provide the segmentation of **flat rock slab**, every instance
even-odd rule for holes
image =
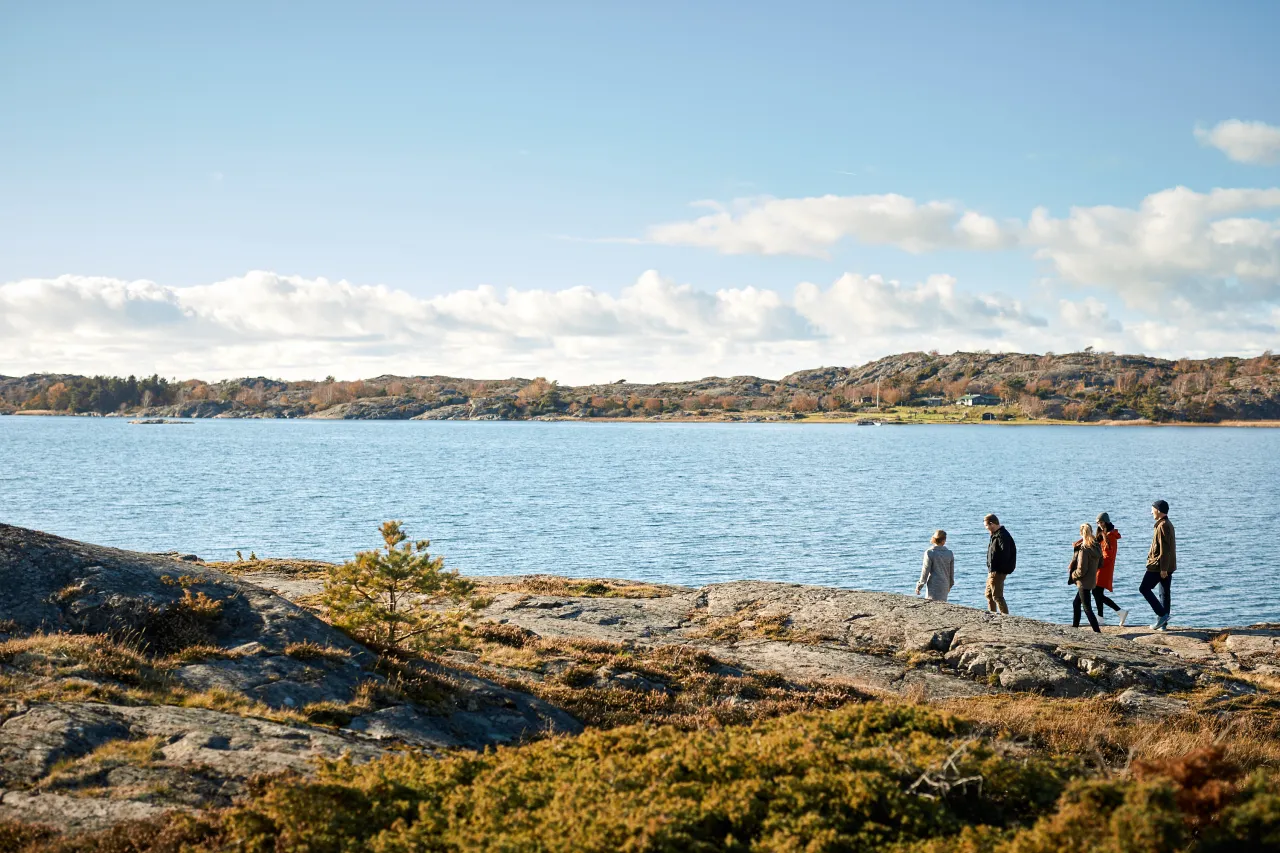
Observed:
[[[103,830],[121,822],[150,819],[174,810],[174,806],[154,804],[143,801],[71,796],[59,794],[18,791],[0,791],[0,820],[43,825],[57,828],[69,834]]]
[[[354,760],[369,760],[384,750],[361,739],[303,726],[293,726],[206,709],[171,706],[130,706],[70,702],[34,704],[8,717],[0,728],[0,777],[6,786],[29,784],[44,776],[58,762],[82,757],[110,742],[160,737],[165,761],[173,764],[214,767],[225,777],[245,779],[257,773],[285,770],[305,771],[313,759],[349,756]]]
[[[993,692],[994,688],[931,668],[912,668],[894,659],[852,651],[844,647],[829,645],[809,645],[779,641],[756,640],[727,645],[704,646],[706,652],[719,659],[746,669],[776,672],[792,680],[803,681],[831,680],[846,683],[865,691],[885,695],[912,695],[922,699],[938,700],[965,697]]]
[[[71,832],[101,829],[121,821],[151,817],[176,808],[227,806],[253,775],[285,771],[309,772],[317,759],[368,761],[384,753],[385,748],[367,739],[203,709],[168,706],[122,706],[91,703],[41,703],[17,711],[0,726],[0,778],[7,789],[0,798],[0,819],[50,824]],[[57,764],[81,759],[107,744],[154,739],[159,743],[158,756],[151,760],[125,764],[88,777],[84,785],[96,792],[107,788],[108,796],[73,796],[58,788],[30,788]]]
[[[499,593],[482,613],[488,618],[517,625],[547,637],[570,637],[615,642],[637,642],[643,644],[660,644],[664,642],[684,642],[679,631],[691,625],[690,613],[695,606],[696,592],[669,597],[637,599],[611,597],[545,596],[516,593]]]
[[[793,679],[839,678],[878,692],[943,698],[993,690],[1021,691],[1060,696],[1085,696],[1137,687],[1154,694],[1187,689],[1236,667],[1213,646],[1221,631],[1197,630],[1157,633],[1137,628],[1111,628],[1102,633],[901,595],[757,581],[740,581],[684,591],[665,598],[637,599],[501,594],[482,613],[483,618],[514,624],[548,638],[567,637],[650,646],[691,643],[747,668],[773,670]],[[1280,633],[1260,626],[1236,641],[1241,653],[1266,655]],[[780,634],[769,643],[746,642],[759,625],[773,625]],[[718,636],[716,626],[732,629],[727,642]]]

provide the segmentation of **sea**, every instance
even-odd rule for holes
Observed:
[[[1173,582],[1173,624],[1215,627],[1280,621],[1276,563],[1280,554],[1280,430],[1256,428],[967,425],[914,426],[786,423],[782,424],[213,420],[171,425],[134,425],[121,418],[0,416],[0,521],[95,543],[148,552],[179,551],[212,560],[258,557],[301,557],[340,561],[380,544],[379,523],[400,519],[412,539],[428,539],[449,566],[469,575],[555,574],[576,577],[612,577],[694,586],[747,578],[912,594],[932,532],[944,528],[957,563],[953,603],[984,608],[986,513],[997,513],[1018,544],[1018,564],[1005,589],[1013,613],[1069,623],[1074,589],[1066,580],[1077,528],[1106,510],[1121,533],[1114,598],[1144,624],[1154,618],[1138,591],[1152,532],[1151,501],[1167,499],[1177,533],[1178,569]]]

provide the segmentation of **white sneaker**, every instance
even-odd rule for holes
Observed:
[[[1127,609],[1121,609],[1118,613],[1119,619],[1118,624],[1121,628],[1125,627],[1127,619],[1129,612]]]

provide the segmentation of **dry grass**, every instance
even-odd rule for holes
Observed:
[[[155,680],[157,671],[153,664],[138,650],[100,635],[57,634],[37,634],[0,643],[0,661],[19,671],[48,678],[107,679],[127,685],[141,685]]]
[[[514,592],[535,595],[577,597],[613,597],[647,599],[668,597],[685,590],[679,587],[613,579],[577,579],[548,575],[532,575],[517,578],[491,581],[480,578],[475,579],[478,593],[491,594],[502,592]]]
[[[211,644],[200,644],[184,648],[156,662],[158,667],[163,668],[177,667],[209,660],[231,660],[243,657],[244,653],[222,648]]]
[[[294,723],[306,722],[306,716],[296,711],[275,709],[235,692],[215,688],[205,691],[194,691],[174,685],[168,677],[168,669],[191,662],[188,653],[201,660],[203,655],[228,655],[226,651],[210,647],[193,647],[175,655],[154,661],[130,645],[99,635],[37,634],[0,643],[0,661],[8,669],[0,678],[0,693],[7,702],[102,702],[126,705],[168,705],[206,708],[244,716]]]
[[[108,774],[114,769],[125,766],[142,767],[151,765],[163,760],[164,739],[159,736],[138,740],[114,740],[102,745],[87,755],[57,762],[36,786],[37,790],[59,790],[72,789],[80,793],[91,793],[108,784]]]
[[[1234,696],[1219,688],[1209,688],[1179,696],[1189,702],[1189,711],[1161,720],[1129,715],[1109,696],[1080,699],[1058,699],[1029,695],[1000,695],[967,698],[946,703],[945,708],[970,721],[984,734],[1024,741],[1034,748],[1061,754],[1073,754],[1092,758],[1106,767],[1125,766],[1132,760],[1157,761],[1174,759],[1202,749],[1221,747],[1226,760],[1246,770],[1261,767],[1280,767],[1280,695],[1268,692],[1255,695]]]
[[[203,564],[217,570],[236,575],[265,572],[277,573],[292,578],[324,578],[330,569],[335,564],[317,560],[281,558],[210,562]]]
[[[346,650],[310,641],[288,643],[284,649],[284,654],[298,660],[323,660],[338,663],[348,662],[351,658],[351,654]]]
[[[460,666],[514,689],[526,691],[566,709],[589,726],[607,728],[636,723],[672,724],[685,730],[746,723],[801,710],[826,709],[865,699],[867,695],[847,684],[793,682],[768,672],[742,672],[691,646],[664,646],[653,649],[633,647],[620,643],[574,638],[545,639],[516,626],[481,623],[470,630],[466,650],[479,655],[478,663]],[[441,661],[459,667],[456,660]]]
[[[685,635],[691,639],[705,639],[725,643],[734,643],[749,639],[784,640],[788,642],[813,645],[839,640],[811,631],[794,628],[787,614],[764,612],[760,604],[751,604],[728,616],[713,617],[701,610],[693,610],[688,615],[691,620],[702,623],[697,628],[687,631]]]

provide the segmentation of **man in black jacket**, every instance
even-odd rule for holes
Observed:
[[[1014,571],[1016,564],[1016,546],[1012,537],[1000,523],[996,515],[988,514],[983,521],[990,535],[987,557],[988,578],[985,592],[989,611],[1008,614],[1008,608],[1004,596],[1004,584],[1006,576]]]

